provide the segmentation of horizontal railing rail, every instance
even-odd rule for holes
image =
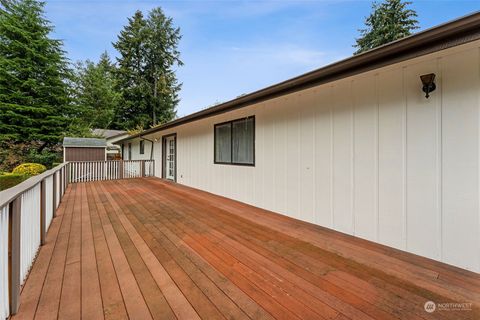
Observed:
[[[0,319],[5,319],[17,312],[19,307],[20,290],[34,261],[39,248],[45,243],[46,233],[54,216],[55,212],[66,189],[68,164],[64,163],[39,175],[30,178],[16,186],[0,192]]]
[[[70,183],[104,180],[113,180],[130,178],[134,178],[154,176],[154,160],[109,160],[105,161],[79,161],[69,162],[69,174],[68,178]]]

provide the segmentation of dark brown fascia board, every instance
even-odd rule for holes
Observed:
[[[389,65],[470,42],[480,39],[480,11],[426,30],[357,55],[339,61],[318,69],[226,102],[191,114],[118,141],[117,143],[144,136],[194,121],[224,113],[278,97],[284,95],[316,86]]]

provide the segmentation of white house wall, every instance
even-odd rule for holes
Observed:
[[[145,140],[144,145],[144,154],[140,154],[140,139],[135,139],[124,142],[124,160],[150,160],[151,154],[151,149],[152,143],[149,141]],[[132,149],[131,153],[132,157],[132,159],[128,159],[128,143],[131,143]]]
[[[480,144],[479,134],[480,114],[480,42],[472,43],[334,82],[177,127],[154,135],[157,140],[155,147],[156,174],[161,177],[161,135],[177,132],[177,182],[231,198],[283,214],[474,271],[480,272],[480,216],[479,212]],[[255,114],[256,132],[255,167],[214,164],[213,128],[214,124]],[[422,92],[419,76],[431,72],[436,74],[437,89],[427,100]]]

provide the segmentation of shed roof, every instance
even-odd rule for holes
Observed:
[[[63,146],[66,147],[96,147],[103,148],[107,147],[107,143],[105,139],[95,138],[81,138],[69,137],[65,137],[63,141]]]
[[[342,60],[293,78],[217,105],[171,121],[117,141],[117,143],[188,123],[244,107],[284,95],[358,74],[424,55],[456,46],[480,39],[480,11],[471,14],[392,42]]]

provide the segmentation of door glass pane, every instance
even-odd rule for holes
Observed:
[[[254,123],[253,118],[248,118],[250,119],[246,119],[233,122],[232,133],[232,148],[233,163],[246,164],[254,164]]]
[[[169,179],[174,179],[175,177],[175,139],[170,137],[165,139],[165,152],[166,152],[165,156],[166,164],[165,162],[166,170],[166,178]]]
[[[222,162],[231,163],[231,123],[221,125],[217,125],[215,128],[215,162]]]

